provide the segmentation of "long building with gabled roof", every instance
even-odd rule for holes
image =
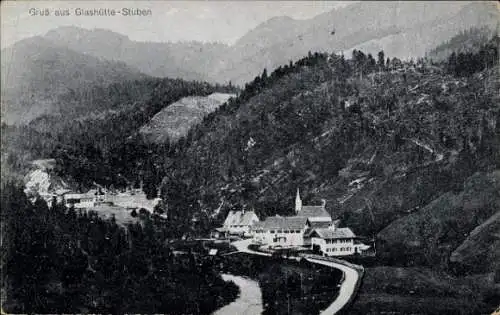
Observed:
[[[265,244],[273,246],[303,246],[304,242],[304,235],[308,227],[307,224],[307,218],[303,217],[287,217],[276,216],[265,218],[267,219],[254,225],[252,230],[254,239],[257,243]]]

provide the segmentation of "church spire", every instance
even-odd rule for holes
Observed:
[[[295,202],[295,210],[297,214],[301,209],[302,207],[302,201],[300,197],[299,187],[298,189],[297,187],[297,190]]]

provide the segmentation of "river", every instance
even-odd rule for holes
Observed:
[[[245,277],[230,275],[232,274],[221,274],[222,278],[226,281],[232,281],[240,288],[240,295],[236,300],[213,313],[216,315],[233,315],[237,314],[248,315],[255,315],[263,313],[262,294],[258,282]]]

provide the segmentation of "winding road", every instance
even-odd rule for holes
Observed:
[[[324,310],[320,313],[323,315],[335,314],[341,310],[344,306],[348,304],[352,297],[356,292],[356,284],[359,280],[359,275],[358,271],[352,268],[335,262],[316,259],[310,258],[305,258],[309,261],[313,263],[325,265],[333,268],[340,269],[344,274],[343,280],[340,287],[339,291],[338,296],[333,303],[329,305],[327,309]]]
[[[331,261],[309,257],[304,257],[307,261],[318,264],[329,266],[341,270],[343,273],[343,280],[340,286],[339,292],[337,297],[326,309],[321,312],[321,315],[328,315],[335,314],[340,311],[343,307],[347,305],[356,292],[357,281],[360,281],[360,275],[357,270],[346,265],[345,265]],[[231,244],[237,248],[238,252],[243,252],[245,253],[263,256],[270,256],[272,254],[254,251],[248,248],[252,241],[250,238],[246,240],[236,241]],[[295,260],[299,258],[291,258]]]

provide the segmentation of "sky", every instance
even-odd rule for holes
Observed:
[[[352,1],[21,1],[1,1],[1,48],[6,47],[21,39],[37,35],[43,35],[52,29],[62,26],[72,25],[88,29],[99,28],[105,28],[129,36],[131,40],[146,41],[188,41],[192,40],[208,42],[220,42],[230,44],[261,23],[275,16],[287,16],[297,19],[307,19],[328,11],[353,3]],[[151,16],[75,16],[75,10],[80,9],[110,9],[119,10],[126,8],[151,10]],[[69,10],[72,16],[55,16],[58,10]],[[49,9],[50,16],[44,16],[40,14]]]

